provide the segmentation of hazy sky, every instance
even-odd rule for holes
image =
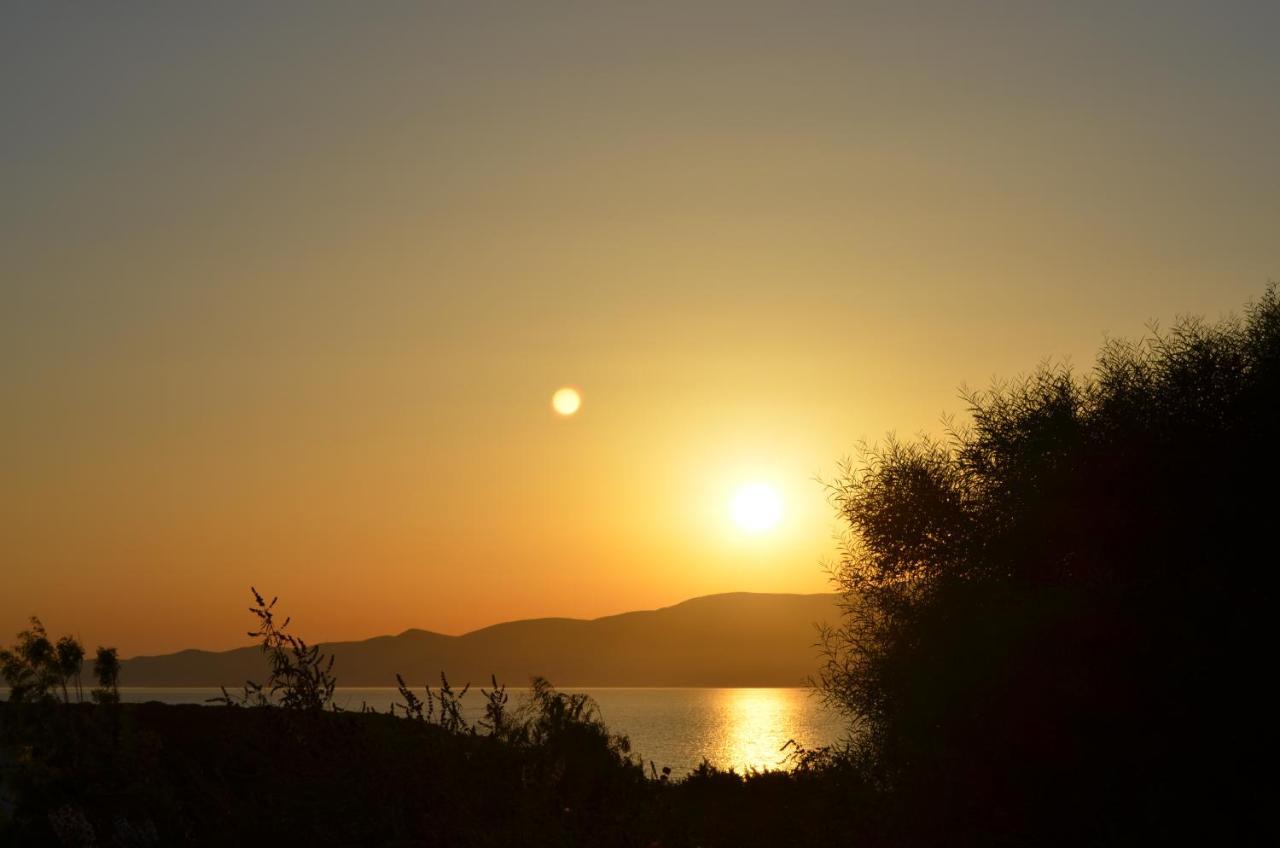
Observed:
[[[354,639],[418,626],[453,633],[516,616],[608,614],[726,590],[823,592],[835,521],[816,482],[862,439],[938,430],[942,413],[962,411],[956,388],[1015,375],[1052,356],[1087,366],[1104,335],[1138,335],[1148,320],[1236,311],[1280,274],[1280,5],[1273,3],[605,3],[5,3],[0,14],[0,640],[38,612],[51,628],[135,653],[244,643],[249,583],[281,596],[304,636]],[[751,536],[728,517],[734,490],[758,481],[776,488],[785,512],[774,530]],[[548,400],[565,383],[581,387],[585,405],[571,420],[554,417]]]

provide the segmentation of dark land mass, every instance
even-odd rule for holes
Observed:
[[[497,733],[490,728],[456,728],[384,714],[160,704],[0,704],[0,778],[0,841],[0,845],[220,846],[246,844],[349,846],[762,846],[823,843],[832,825],[850,828],[861,816],[847,802],[865,793],[863,781],[849,769],[811,769],[746,778],[708,768],[677,782],[629,757],[622,743],[572,696],[551,695],[529,714],[514,713]],[[30,751],[36,757],[7,762],[3,752]]]
[[[552,680],[559,686],[793,686],[803,684],[819,667],[816,624],[839,620],[835,595],[728,593],[697,598],[656,610],[630,612],[591,620],[548,618],[504,622],[456,637],[417,629],[361,641],[324,643],[321,650],[336,657],[335,670],[344,686],[390,686],[399,672],[411,683],[435,682],[442,670],[455,682],[487,682],[493,674],[502,682],[521,687],[534,675]],[[162,656],[142,656],[123,661],[120,681],[123,686],[234,686],[267,677],[266,659],[257,645],[221,652],[189,650]]]

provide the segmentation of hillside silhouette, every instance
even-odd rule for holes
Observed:
[[[834,594],[783,594],[729,593],[696,598],[658,610],[636,611],[594,619],[545,618],[504,622],[454,637],[419,629],[360,641],[324,643],[319,647],[335,657],[344,686],[390,686],[399,672],[412,682],[434,680],[442,669],[457,681],[488,681],[491,675],[517,686],[538,675],[564,686],[799,686],[818,669],[815,625],[836,619],[838,612]],[[221,652],[188,650],[166,655],[137,657],[121,662],[121,686],[234,686],[266,676],[266,660],[257,645]]]

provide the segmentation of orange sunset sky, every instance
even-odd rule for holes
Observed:
[[[1149,320],[1235,311],[1280,274],[1280,56],[1274,7],[1261,4],[643,3],[160,4],[155,6],[7,4],[0,14],[0,287],[0,640],[38,613],[49,627],[132,654],[246,644],[248,585],[279,596],[303,636],[331,641],[423,627],[453,634],[512,617],[604,615],[726,590],[822,592],[837,523],[814,476],[830,476],[861,439],[941,431],[941,414],[964,410],[956,390],[1024,372],[1048,356],[1086,367],[1106,335],[1139,335]],[[776,525],[753,532],[732,520],[734,493],[750,483],[771,486],[782,508]],[[582,409],[568,418],[552,412],[551,393],[565,384],[581,389]]]

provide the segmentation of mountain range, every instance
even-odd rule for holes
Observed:
[[[456,636],[416,629],[360,641],[325,643],[321,649],[336,656],[334,671],[340,686],[393,686],[398,671],[410,685],[437,684],[442,670],[456,686],[467,682],[488,684],[491,674],[507,685],[525,686],[533,675],[541,676],[558,686],[648,686],[729,687],[801,685],[819,669],[816,624],[837,622],[836,594],[727,593],[695,598],[672,606],[593,619],[543,618],[505,622]],[[218,652],[187,650],[165,655],[137,657],[123,661],[120,681],[123,686],[239,686],[247,680],[263,681],[266,676],[266,660],[257,646]]]

